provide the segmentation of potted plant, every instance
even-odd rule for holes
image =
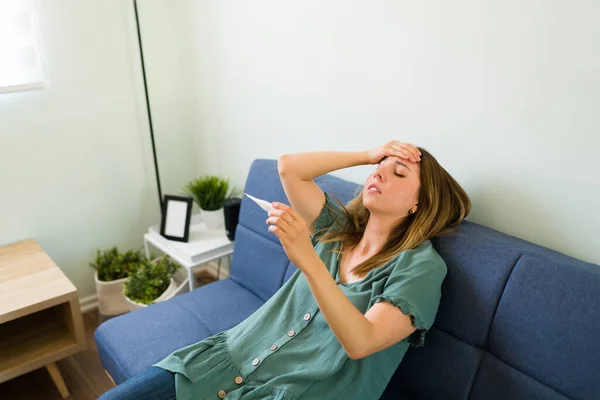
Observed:
[[[180,266],[172,260],[166,255],[151,260],[147,259],[143,259],[141,263],[140,268],[131,275],[129,280],[124,284],[123,291],[128,307],[130,311],[147,306],[151,304],[167,300],[177,294],[178,286],[174,280],[173,275]]]
[[[95,269],[94,277],[98,300],[99,313],[105,316],[112,316],[122,314],[129,311],[123,292],[123,285],[128,280],[131,273],[137,270],[143,257],[140,250],[135,251],[131,250],[121,254],[116,247],[104,250],[97,250],[95,259],[90,263],[90,267]]]
[[[223,208],[225,200],[232,197],[234,193],[234,189],[230,184],[229,179],[225,179],[218,176],[210,175],[197,178],[187,183],[184,187],[185,194],[189,195],[199,207],[201,211],[201,216],[208,229],[217,229],[223,227],[224,223],[224,217]]]

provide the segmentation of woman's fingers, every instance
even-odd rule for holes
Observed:
[[[274,210],[269,212],[268,216],[270,217],[268,218],[277,218],[288,225],[292,225],[294,218],[286,212],[281,210]],[[274,223],[278,220],[274,219],[272,219],[273,223]],[[269,219],[266,220],[269,221]]]
[[[402,146],[408,150],[415,158],[420,158],[421,154],[420,150],[415,146],[409,143],[402,143]]]
[[[384,152],[386,156],[392,156],[403,157],[404,159],[405,154],[403,149],[400,147],[398,142],[391,142],[385,147]]]
[[[278,216],[270,216],[266,221],[267,224],[270,224],[278,226],[283,229],[287,229],[291,226],[290,221],[290,217],[286,218]]]
[[[399,147],[394,147],[394,150],[392,155],[406,159],[411,161],[412,162],[416,162],[416,159],[409,151],[402,147],[398,146]]]
[[[291,224],[293,220],[293,216],[287,211],[281,209],[275,208],[273,208],[268,214],[268,216],[276,216],[281,218],[289,224]]]
[[[286,204],[277,202],[272,202],[273,208],[268,214],[268,217],[266,223],[272,225],[267,229],[271,232],[275,233],[280,239],[284,238],[288,239],[296,236],[306,228],[306,224],[302,217],[290,206]]]
[[[268,231],[276,235],[279,240],[280,240],[281,244],[285,246],[288,241],[289,237],[287,232],[283,229],[276,225],[273,225],[269,226]]]
[[[376,163],[379,162],[385,157],[394,156],[409,160],[410,161],[415,163],[420,161],[421,153],[419,149],[415,146],[409,143],[404,143],[397,140],[392,140],[380,147],[376,149],[381,152],[383,157],[377,156],[377,160],[372,162]],[[371,158],[375,158],[374,156]]]
[[[266,223],[269,224],[268,231],[274,233],[281,239],[282,235],[287,235],[291,229],[290,225],[285,221],[279,217],[272,216],[267,219]]]
[[[398,142],[393,147],[396,155],[414,162],[420,161],[420,157],[421,153],[415,146],[405,143]]]
[[[272,204],[275,209],[278,210],[283,211],[282,215],[288,216],[292,218],[293,219],[289,220],[287,221],[291,223],[294,221],[297,221],[302,220],[302,217],[290,206],[286,204],[277,202],[273,202]]]
[[[287,234],[287,233],[291,232],[293,221],[294,223],[295,218],[294,216],[295,212],[291,207],[282,203],[274,202],[272,204],[274,208],[268,213],[268,217],[266,223],[271,225],[268,229],[270,232]]]
[[[272,225],[268,227],[268,231],[273,233],[277,235],[277,236],[281,238],[281,235],[285,234],[285,231],[280,227],[276,225]]]

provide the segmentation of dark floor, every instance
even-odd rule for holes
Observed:
[[[101,321],[97,309],[82,315],[86,333],[86,338],[88,345],[87,349],[72,356],[57,362],[58,367],[70,393],[68,400],[96,400],[100,395],[114,386],[101,365],[93,335],[95,330]],[[62,398],[46,369],[42,368],[0,384],[0,398],[8,400],[61,400]]]

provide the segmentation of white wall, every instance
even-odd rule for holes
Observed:
[[[132,2],[116,0],[92,1],[68,0],[38,0],[41,44],[48,85],[42,90],[0,95],[0,245],[28,238],[35,238],[76,286],[81,298],[95,293],[93,271],[88,265],[96,249],[117,245],[122,249],[141,247],[143,234],[149,225],[159,223],[159,211],[139,60]],[[172,71],[181,69],[177,59],[161,64],[156,63],[159,51],[167,47],[164,42],[148,40],[149,74],[149,85],[160,100],[153,104],[158,150],[165,170],[161,172],[166,191],[178,185],[173,176],[192,175],[196,167],[187,125],[189,120],[184,107],[175,115],[177,99],[182,99],[182,84],[173,78]],[[158,32],[171,32],[169,39],[176,37],[179,24],[177,8],[166,14],[157,0],[146,0],[140,6],[144,34],[151,36]],[[189,140],[178,154],[167,147],[169,133],[178,141]]]
[[[421,3],[338,1],[321,2],[140,0],[140,10],[163,192],[177,194],[183,184],[199,173],[225,174],[242,188],[250,163],[256,158],[275,158],[286,152],[321,150],[364,150],[394,138],[424,146],[463,184],[473,200],[473,213],[469,219],[585,260],[600,263],[595,233],[600,225],[600,162],[597,157],[600,122],[594,112],[600,102],[600,28],[593,18],[600,13],[600,3],[591,0],[568,4],[511,1],[484,5],[477,1]],[[81,298],[94,293],[93,270],[87,266],[97,247],[138,248],[148,225],[158,223],[158,204],[131,1],[38,0],[43,56],[49,86],[42,90],[0,95],[0,245],[34,237],[77,286]],[[373,169],[369,165],[334,173],[361,183]]]
[[[597,234],[600,223],[600,164],[599,158],[600,50],[599,2],[595,0],[572,2],[517,1],[483,2],[473,0],[416,2],[343,0],[290,2],[267,0],[240,1],[226,0],[188,1],[196,44],[193,50],[198,81],[197,130],[196,140],[199,171],[226,175],[242,186],[250,164],[254,158],[277,158],[281,153],[320,150],[365,150],[395,138],[427,148],[465,188],[473,201],[471,220],[588,261],[600,263]],[[362,184],[372,167],[360,167],[334,173]]]

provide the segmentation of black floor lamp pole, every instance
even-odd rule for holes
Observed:
[[[141,65],[142,69],[144,86],[146,103],[150,133],[153,153],[155,170],[156,179],[158,191],[159,205],[159,209],[162,215],[162,193],[159,174],[155,142],[153,128],[151,111],[150,107],[148,90],[147,85],[143,51],[137,4],[137,0],[134,0],[134,5],[136,25],[137,29],[138,41],[141,59]]]

